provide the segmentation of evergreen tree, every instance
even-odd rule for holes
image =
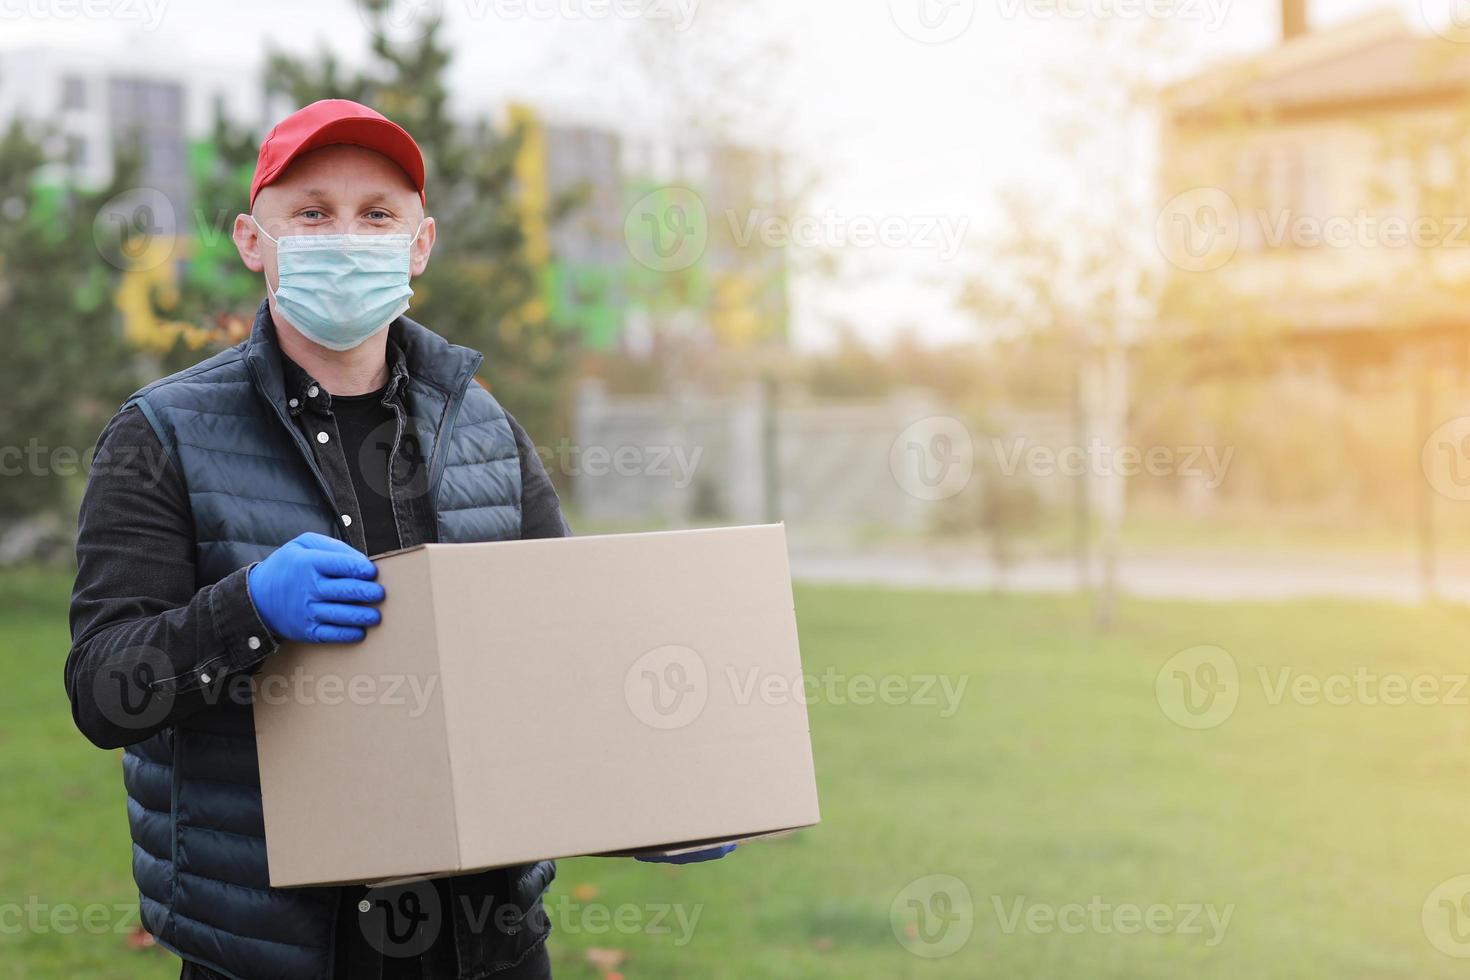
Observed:
[[[16,121],[0,138],[0,322],[4,322],[5,356],[0,359],[0,389],[5,392],[0,452],[0,532],[20,519],[49,514],[69,517],[83,482],[86,461],[102,425],[132,389],[134,380],[113,303],[122,253],[133,230],[105,219],[115,211],[106,204],[130,183],[136,169],[132,160],[124,157],[110,186],[86,192],[58,182],[37,139]]]

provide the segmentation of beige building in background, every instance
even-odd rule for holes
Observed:
[[[1459,339],[1470,301],[1470,35],[1460,40],[1414,31],[1398,14],[1386,11],[1316,34],[1293,22],[1288,2],[1283,43],[1254,57],[1214,68],[1166,89],[1161,104],[1160,201],[1168,201],[1159,231],[1166,258],[1187,271],[1211,276],[1208,285],[1285,328],[1292,336],[1312,335],[1388,355],[1403,345],[1405,332],[1423,339]]]
[[[1412,489],[1421,594],[1437,594],[1436,549],[1452,502],[1470,498],[1470,441],[1450,432],[1457,420],[1470,421],[1470,32],[1417,30],[1395,12],[1376,13],[1318,33],[1309,30],[1305,0],[1283,0],[1281,44],[1258,55],[1212,68],[1168,88],[1161,94],[1158,243],[1176,270],[1162,318],[1201,339],[1205,373],[1267,377],[1277,372],[1314,372],[1339,388],[1342,406],[1372,405],[1403,450],[1379,465]]]

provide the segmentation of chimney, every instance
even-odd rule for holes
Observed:
[[[1282,0],[1281,6],[1282,38],[1283,43],[1289,42],[1308,33],[1310,29],[1308,21],[1308,0]]]

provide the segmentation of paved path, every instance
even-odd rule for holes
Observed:
[[[1422,599],[1416,565],[1412,555],[1335,553],[1313,554],[1257,554],[1231,552],[1129,554],[1120,563],[1123,591],[1139,597],[1194,599],[1218,601],[1326,597],[1412,602]],[[983,555],[936,550],[847,551],[792,549],[792,576],[802,582],[1029,593],[1063,593],[1077,590],[1077,572],[1071,560],[1040,558],[1022,560],[1001,572]],[[1470,560],[1443,561],[1439,573],[1439,596],[1470,603]]]

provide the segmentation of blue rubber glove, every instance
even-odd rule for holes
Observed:
[[[364,640],[366,628],[379,624],[382,614],[370,605],[384,600],[385,590],[375,582],[377,568],[368,558],[344,542],[314,532],[300,535],[251,568],[247,578],[249,594],[265,626],[280,640],[315,643],[352,643]]]
[[[738,844],[727,844],[707,850],[664,856],[638,856],[636,860],[647,863],[678,865],[684,865],[721,859],[736,850]]]

